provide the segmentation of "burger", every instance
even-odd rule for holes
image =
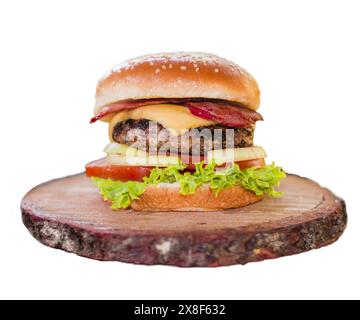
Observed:
[[[263,148],[253,144],[256,121],[264,120],[257,110],[260,103],[260,93],[257,83],[249,73],[234,63],[218,56],[206,53],[184,52],[147,55],[128,60],[118,65],[111,70],[98,82],[94,114],[91,123],[101,120],[109,124],[109,143],[104,150],[107,156],[86,165],[86,173],[98,188],[104,200],[114,209],[131,209],[141,211],[210,211],[242,207],[259,201],[265,196],[281,196],[276,187],[285,176],[283,169],[274,164],[266,165],[265,160],[266,154]]]

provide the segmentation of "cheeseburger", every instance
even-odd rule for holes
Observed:
[[[128,60],[112,69],[99,81],[96,91],[96,98],[94,114],[91,123],[101,120],[109,124],[109,143],[104,150],[106,157],[89,163],[86,167],[86,173],[98,188],[104,200],[108,202],[112,209],[122,209],[129,208],[141,211],[208,211],[242,207],[261,200],[266,193],[269,197],[282,195],[275,188],[285,176],[283,169],[272,164],[266,165],[265,160],[266,154],[263,148],[253,144],[256,121],[264,120],[257,111],[260,102],[258,85],[252,76],[237,64],[215,55],[203,53],[186,53],[180,52],[148,55]]]

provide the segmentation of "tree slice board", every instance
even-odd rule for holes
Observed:
[[[262,201],[242,208],[215,212],[137,212],[129,210],[113,211],[102,199],[97,189],[83,173],[41,184],[30,191],[22,200],[21,205],[23,222],[33,236],[43,244],[97,260],[107,260],[149,265],[158,264],[188,267],[212,267],[246,263],[296,254],[331,244],[339,238],[346,227],[347,217],[344,201],[336,196],[330,191],[311,180],[294,175],[289,175],[283,180],[280,189],[285,194],[280,198],[265,197]]]

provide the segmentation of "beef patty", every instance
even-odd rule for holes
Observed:
[[[130,119],[118,123],[113,127],[112,137],[115,142],[130,145],[142,150],[152,153],[156,152],[165,153],[186,153],[194,155],[204,155],[208,150],[217,149],[222,149],[232,147],[236,148],[245,147],[253,146],[254,127],[248,128],[235,128],[218,125],[205,126],[194,129],[188,130],[184,133],[178,136],[174,134],[171,130],[165,128],[160,124],[156,122],[143,119],[135,120]]]

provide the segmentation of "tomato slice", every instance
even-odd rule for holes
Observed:
[[[259,168],[263,167],[265,166],[265,162],[264,158],[260,158],[262,159],[258,159],[239,161],[235,161],[236,165],[237,163],[241,169],[244,169],[252,167]],[[231,167],[232,165],[232,163],[227,163],[217,166],[221,168],[227,167]]]
[[[142,178],[150,175],[150,171],[154,168],[149,166],[130,166],[116,165],[108,164],[105,158],[103,158],[92,162],[86,165],[86,175],[90,177],[98,177],[106,179],[110,179],[124,181],[142,181]]]
[[[90,177],[98,177],[106,179],[110,179],[124,181],[142,181],[143,177],[149,176],[151,171],[155,167],[147,166],[138,166],[116,165],[111,164],[107,163],[106,158],[104,158],[91,162],[86,165],[86,175]],[[255,167],[259,168],[265,166],[265,162],[264,159],[256,159],[252,160],[242,161],[236,162],[242,170],[251,167]],[[192,171],[195,169],[195,165],[193,163],[189,163],[185,171]],[[219,167],[224,167],[227,165],[223,165]],[[232,164],[228,164],[229,166]]]
[[[260,168],[265,166],[265,162],[264,158],[259,158],[261,159],[257,159],[242,161],[236,162],[242,170],[243,169],[244,169],[252,167]]]

